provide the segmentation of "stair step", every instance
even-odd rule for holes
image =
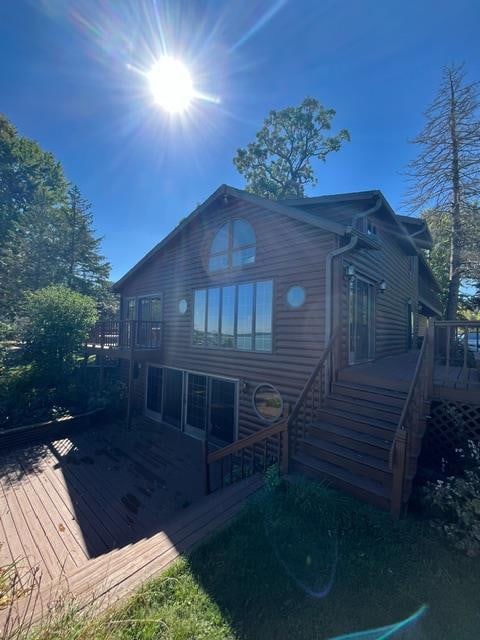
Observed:
[[[339,381],[332,384],[332,392],[336,395],[340,395],[359,399],[369,401],[385,403],[393,407],[403,408],[407,395],[405,392],[397,391],[380,387]]]
[[[326,399],[325,407],[329,407],[336,409],[351,411],[355,410],[358,414],[398,424],[402,409],[395,406],[393,407],[385,403],[370,401],[333,394]]]
[[[300,443],[301,448],[312,457],[334,464],[351,472],[376,481],[386,485],[390,487],[391,481],[391,474],[386,460],[357,451],[330,441],[311,436],[306,436]]]
[[[396,430],[395,424],[377,419],[359,415],[350,411],[334,409],[324,407],[318,411],[318,421],[332,424],[336,424],[347,429],[355,430],[375,436],[384,439],[392,438]]]
[[[329,440],[338,444],[346,446],[351,449],[364,452],[386,460],[388,459],[391,446],[393,439],[393,432],[390,438],[381,438],[365,433],[326,422],[313,423],[307,427],[307,432],[314,436],[323,439]]]
[[[390,491],[382,484],[356,474],[337,465],[324,461],[319,460],[303,452],[301,452],[292,457],[292,461],[297,468],[307,475],[316,479],[325,480],[334,487],[344,490],[358,498],[385,509],[389,509],[390,499]]]
[[[355,367],[348,367],[348,368],[341,370],[338,375],[338,380],[341,382],[357,384],[357,383],[364,384],[376,388],[378,386],[384,389],[389,390],[405,392],[408,392],[410,384],[410,380],[402,378],[389,377],[396,374],[392,371],[388,377],[381,374],[372,375],[372,374],[363,370],[356,370]]]

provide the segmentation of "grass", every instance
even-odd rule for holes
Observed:
[[[122,607],[100,617],[80,617],[73,611],[61,622],[35,634],[35,640],[105,640],[112,638],[128,640],[257,640],[320,640],[388,625],[405,619],[426,603],[426,614],[408,628],[408,635],[368,635],[369,640],[390,637],[441,640],[474,640],[480,628],[480,559],[470,559],[446,546],[427,523],[411,517],[393,526],[387,515],[314,484],[305,483],[283,485],[273,493],[263,495],[247,507],[236,521],[177,563],[158,579],[147,584]]]

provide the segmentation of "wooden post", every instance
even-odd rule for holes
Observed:
[[[134,391],[133,377],[134,373],[134,352],[135,342],[134,338],[135,326],[135,321],[131,319],[130,324],[130,352],[129,365],[128,388],[127,415],[127,430],[130,430],[131,428],[133,413]]]
[[[207,495],[211,492],[210,483],[210,472],[208,460],[208,440],[207,435],[203,443],[203,450],[204,472],[204,484],[205,494]]]
[[[427,348],[426,357],[426,393],[427,399],[430,399],[433,395],[434,378],[435,368],[435,326],[432,320],[428,325],[427,331],[424,339],[427,340],[426,350]]]
[[[391,509],[391,515],[396,520],[400,517],[403,506],[403,490],[406,466],[407,438],[406,430],[402,429],[397,432],[394,447],[393,457],[392,480]]]

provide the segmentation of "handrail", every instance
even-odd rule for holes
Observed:
[[[404,429],[404,424],[406,416],[411,404],[416,389],[419,376],[422,367],[428,341],[428,331],[423,340],[419,355],[417,361],[413,377],[411,381],[408,393],[396,428],[395,433],[390,450],[389,459],[389,467],[392,471],[393,463],[393,454],[397,437],[399,431]]]
[[[229,470],[226,475],[230,477],[230,482],[235,482],[234,467],[239,464],[240,475],[242,479],[246,476],[245,465],[252,472],[256,472],[258,457],[259,457],[256,445],[263,443],[263,471],[273,462],[278,462],[281,471],[287,474],[289,457],[288,448],[288,421],[286,417],[282,417],[279,422],[239,440],[211,453],[208,452],[208,440],[204,440],[204,456],[205,490],[207,494],[212,492],[210,466],[216,463],[220,463],[220,475],[219,480],[220,488],[223,488],[225,479],[224,472],[224,463],[229,461]],[[269,457],[269,443],[275,437],[273,455]],[[260,452],[260,461],[262,456]]]
[[[297,416],[302,404],[313,385],[322,367],[324,366],[327,359],[330,355],[340,330],[340,327],[338,327],[332,334],[324,350],[320,359],[306,383],[296,403],[293,408],[288,420],[288,424],[291,425]]]
[[[223,458],[233,454],[237,453],[243,449],[262,441],[272,436],[287,430],[288,420],[284,418],[283,420],[267,428],[261,430],[250,435],[209,454],[207,458],[207,463],[211,464],[218,461]]]
[[[160,347],[162,338],[163,326],[163,321],[137,320],[126,319],[124,320],[105,320],[97,322],[92,328],[84,346],[105,349],[126,349],[131,347],[148,349]]]
[[[462,326],[472,327],[477,328],[475,327],[480,327],[480,321],[471,321],[453,320],[449,321],[443,320],[434,320],[434,327],[441,326],[457,326],[464,327]]]

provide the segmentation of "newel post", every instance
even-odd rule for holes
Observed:
[[[406,467],[407,441],[407,431],[403,428],[397,431],[394,442],[393,460],[392,469],[392,483],[391,506],[391,515],[396,520],[400,517],[403,506],[403,491]]]

